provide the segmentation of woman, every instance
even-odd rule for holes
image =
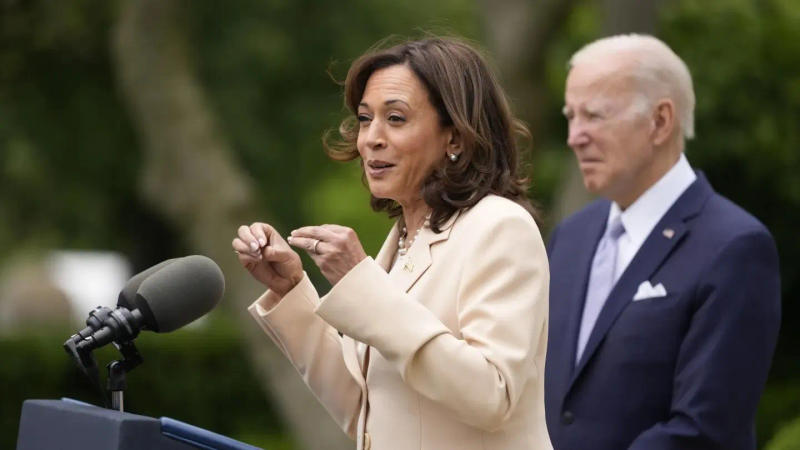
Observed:
[[[341,123],[339,142],[325,144],[331,158],[339,160],[360,159],[375,209],[399,218],[374,261],[366,255],[354,231],[338,225],[307,226],[294,231],[285,242],[273,227],[260,223],[240,227],[233,244],[243,266],[270,289],[249,308],[252,315],[298,370],[312,391],[361,449],[551,449],[545,425],[543,397],[543,376],[547,329],[549,275],[545,249],[525,194],[525,181],[517,174],[518,156],[514,133],[526,131],[511,115],[506,99],[485,62],[470,46],[453,39],[429,38],[367,53],[352,64],[345,83],[345,103],[354,116]],[[300,259],[289,245],[306,250],[334,287],[321,299],[303,271]]]

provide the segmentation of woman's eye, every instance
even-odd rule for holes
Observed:
[[[397,115],[390,115],[388,119],[391,122],[403,122],[405,121],[404,117]]]
[[[358,122],[362,123],[362,124],[370,121],[372,119],[367,115],[363,114],[359,114],[357,117]]]

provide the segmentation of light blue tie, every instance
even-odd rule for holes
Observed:
[[[619,237],[626,232],[621,221],[621,217],[617,216],[608,226],[600,241],[593,259],[588,288],[579,332],[575,363],[579,362],[595,323],[614,285],[618,242]]]

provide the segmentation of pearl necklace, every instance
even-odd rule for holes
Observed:
[[[429,219],[430,215],[427,215],[423,224],[416,232],[416,233],[406,246],[406,237],[408,236],[407,229],[404,225],[402,228],[401,233],[398,239],[398,253],[400,257],[404,257],[415,241],[423,229],[424,228],[429,226]]]

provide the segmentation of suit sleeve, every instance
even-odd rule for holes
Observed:
[[[314,313],[320,298],[305,273],[303,280],[277,303],[274,292],[268,291],[249,307],[249,311],[263,330],[273,341],[301,375],[304,381],[334,419],[351,438],[355,439],[362,392],[360,387],[345,365],[342,353],[341,339],[336,330],[326,323]],[[267,305],[274,305],[271,309],[267,309]]]
[[[696,293],[697,305],[689,328],[681,345],[675,372],[670,419],[657,424],[639,435],[629,448],[634,450],[753,449],[756,443],[745,441],[739,431],[751,428],[755,413],[768,373],[777,338],[780,320],[780,286],[777,251],[770,235],[765,231],[758,231],[737,238],[722,249],[713,263],[702,277]]]
[[[533,220],[520,214],[467,229],[460,238],[452,236],[446,244],[464,246],[463,258],[448,263],[461,266],[458,292],[442,292],[457,300],[459,330],[450,330],[419,301],[394,286],[385,271],[369,258],[363,261],[343,278],[324,299],[317,311],[326,321],[344,333],[371,346],[395,366],[406,383],[422,395],[448,408],[465,423],[486,430],[498,429],[512,413],[527,382],[536,377],[542,377],[544,367],[538,367],[535,358],[537,351],[546,348],[549,269],[543,243]]]

